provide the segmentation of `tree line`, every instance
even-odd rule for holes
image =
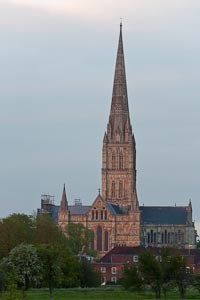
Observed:
[[[181,299],[185,299],[187,288],[190,286],[197,289],[200,293],[200,275],[194,273],[187,265],[185,257],[180,254],[171,254],[170,248],[161,248],[159,257],[147,249],[147,250],[139,255],[139,262],[138,266],[130,265],[125,266],[124,275],[120,282],[124,288],[137,291],[141,291],[145,289],[150,289],[154,292],[157,299],[161,298],[161,293],[163,292],[165,298],[168,291],[169,291],[173,288],[177,288]]]
[[[93,232],[86,228],[81,224],[75,224],[71,223],[67,225],[65,235],[48,214],[35,215],[13,214],[8,217],[0,221],[0,300],[1,298],[1,293],[7,291],[11,295],[9,299],[19,299],[16,294],[20,291],[22,300],[25,296],[27,290],[32,287],[48,287],[51,298],[53,293],[54,288],[85,287],[95,287],[100,285],[101,281],[100,275],[94,271],[93,265],[86,260],[80,260],[78,255],[83,254],[94,256],[98,254],[89,248],[93,238]],[[165,295],[172,287],[176,287],[180,294],[181,298],[185,297],[187,287],[191,285],[200,291],[200,276],[192,273],[187,267],[185,259],[181,254],[177,255],[171,255],[169,248],[161,249],[161,255],[157,257],[152,253],[147,250],[139,255],[139,263],[137,267],[126,265],[124,272],[124,277],[118,283],[127,289],[140,291],[149,288],[155,292],[156,298],[160,298],[162,292]]]
[[[55,287],[61,287],[65,288],[72,287],[91,287],[100,285],[100,276],[93,269],[92,264],[88,263],[86,259],[80,260],[77,255],[81,253],[90,254],[89,245],[93,237],[91,232],[81,224],[69,224],[66,229],[67,235],[63,233],[48,214],[34,215],[29,216],[24,214],[13,214],[8,217],[3,219],[0,223],[0,294],[4,291],[8,291],[15,294],[19,289],[22,294],[22,299],[25,299],[26,290],[32,287],[48,287],[51,296]]]

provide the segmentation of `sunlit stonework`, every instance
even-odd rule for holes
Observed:
[[[91,245],[93,249],[98,250],[100,256],[106,253],[115,246],[134,246],[138,245],[159,247],[169,245],[184,248],[195,248],[195,231],[194,224],[192,220],[192,206],[190,200],[188,206],[175,207],[165,206],[141,206],[139,207],[136,188],[136,152],[135,141],[130,120],[128,102],[124,57],[122,35],[122,25],[120,25],[120,31],[115,71],[110,113],[106,131],[103,138],[102,159],[102,196],[99,190],[99,193],[91,206],[84,206],[78,201],[73,205],[69,207],[64,186],[61,202],[59,207],[50,203],[46,205],[46,200],[42,202],[42,209],[48,211],[64,231],[68,222],[81,223],[90,229],[94,232],[94,239]]]

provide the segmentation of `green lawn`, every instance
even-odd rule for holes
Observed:
[[[120,299],[127,300],[133,300],[131,299],[140,300],[155,299],[154,293],[149,292],[143,292],[139,293],[126,291],[123,290],[119,287],[104,287],[100,288],[96,288],[90,289],[86,288],[84,289],[80,288],[72,289],[59,289],[55,290],[53,296],[52,300],[65,300],[69,299],[76,300],[88,299],[99,300],[116,300]],[[27,300],[43,300],[50,299],[49,294],[47,289],[34,289],[27,292]],[[200,299],[200,293],[191,289],[187,294],[187,299]],[[179,299],[178,293],[174,291],[175,292],[169,292],[166,299]],[[1,299],[9,299],[4,297]],[[164,297],[162,294],[162,300]]]

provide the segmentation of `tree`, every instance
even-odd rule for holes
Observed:
[[[34,236],[34,220],[33,216],[29,216],[24,214],[13,214],[8,217],[3,219],[0,223],[0,257],[2,257],[7,256],[12,249],[16,246],[22,243],[26,243],[28,244],[33,242]]]
[[[17,279],[18,279],[17,275],[9,265],[8,262],[8,257],[1,259],[0,264],[0,296],[4,290],[8,289],[10,285],[14,285],[17,286]]]
[[[81,287],[96,287],[100,286],[101,282],[101,278],[100,274],[95,271],[92,264],[85,259],[81,261]]]
[[[197,234],[196,245],[199,250],[200,246],[200,239],[198,235]]]
[[[193,285],[198,291],[200,294],[200,275],[199,274],[195,274],[193,277]]]
[[[34,246],[26,244],[21,244],[12,249],[8,257],[7,262],[8,267],[11,267],[14,273],[16,273],[18,277],[18,284],[19,286],[22,290],[23,291],[27,290],[30,286],[36,286],[40,279],[41,266],[37,252],[36,248]],[[23,298],[24,300],[24,293],[22,293]]]
[[[9,265],[8,261],[8,257],[4,257],[0,262],[0,298],[1,300],[1,295],[3,291],[7,291],[8,294],[5,296],[4,294],[4,298],[9,299],[15,300],[20,299],[19,294],[19,292],[17,288],[18,280],[18,276],[15,270],[13,270],[12,266]]]
[[[50,297],[52,298],[53,294],[53,289],[57,286],[58,286],[61,281],[62,276],[62,272],[59,258],[60,252],[58,247],[48,244],[42,244],[38,246],[38,254],[41,261],[42,267],[42,284],[47,287],[49,288]]]
[[[89,251],[90,245],[93,239],[93,232],[87,228],[85,227],[80,223],[77,224],[73,223],[69,223],[66,228],[67,233],[68,245],[71,250],[73,254],[77,255],[81,253],[86,253],[86,255]]]
[[[59,250],[59,261],[62,272],[61,286],[67,288],[78,287],[80,286],[81,274],[81,264],[77,257],[71,254],[72,253],[68,250],[70,249],[63,248]]]
[[[67,241],[67,240],[64,234],[61,229],[57,226],[53,219],[47,214],[41,214],[43,215],[38,215],[36,219],[36,224],[35,243],[40,244],[46,244],[55,245],[53,244],[60,245],[66,245]]]
[[[174,255],[170,257],[170,268],[171,280],[177,285],[181,299],[184,299],[185,297],[187,286],[189,285],[190,281],[190,274],[191,273],[187,272],[186,263],[186,261],[184,257],[178,254],[179,255]]]
[[[143,281],[136,267],[137,266],[132,265],[130,266],[126,265],[124,271],[124,277],[121,281],[122,286],[126,289],[129,289],[137,291],[141,290],[141,289],[143,285]]]
[[[160,298],[161,294],[162,280],[162,271],[161,266],[159,261],[157,260],[155,255],[149,251],[145,251],[139,256],[140,266],[140,271],[144,280],[144,281],[148,286],[149,284],[154,292],[155,292],[156,298]]]

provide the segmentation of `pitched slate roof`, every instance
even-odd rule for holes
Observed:
[[[86,215],[88,211],[90,208],[90,206],[84,206],[72,205],[74,206],[69,206],[69,210],[71,215]],[[58,223],[58,216],[59,206],[53,205],[50,208],[50,214],[52,218],[53,218],[56,223]]]
[[[169,207],[161,206],[140,206],[141,218],[141,223],[146,224],[160,224],[160,225],[164,224],[168,224],[181,225],[186,224],[187,220],[187,212],[186,207],[175,206],[173,207],[167,206]]]
[[[162,225],[166,224],[179,225],[183,225],[187,223],[187,212],[186,207],[174,206],[175,207],[155,206],[140,206],[141,218],[141,224],[149,224]],[[86,206],[72,205],[74,206],[69,206],[69,210],[71,215],[86,215],[91,207],[92,206]],[[106,205],[109,209],[112,214],[115,215],[119,215],[123,214],[123,212],[119,206],[113,204],[108,201],[106,201]],[[53,205],[50,209],[50,214],[57,224],[58,222],[58,216],[59,206]]]
[[[118,205],[115,205],[111,203],[108,201],[106,201],[106,205],[114,216],[115,215],[123,214],[123,213],[121,209]]]
[[[71,215],[86,215],[89,210],[91,206],[90,206],[74,205],[73,206],[69,206],[69,210]]]

